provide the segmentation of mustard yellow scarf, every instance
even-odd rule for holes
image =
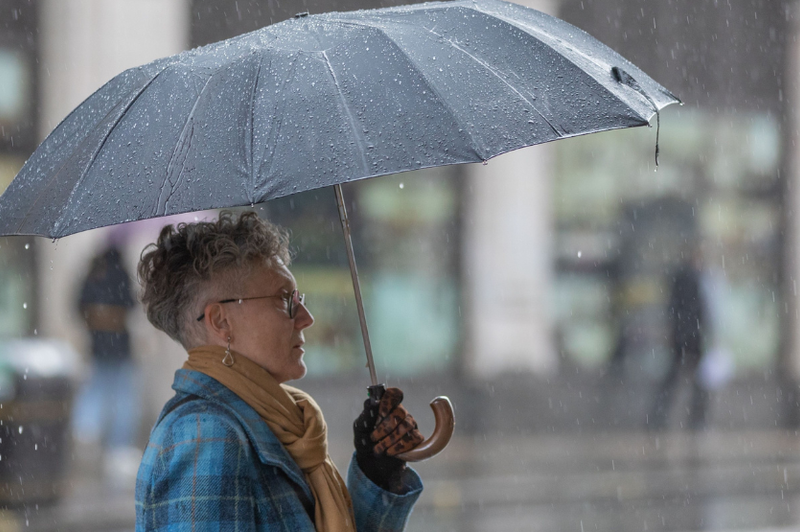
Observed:
[[[315,498],[315,529],[320,532],[356,532],[351,500],[345,484],[327,451],[327,428],[320,408],[310,396],[301,390],[279,383],[264,369],[241,354],[233,352],[235,363],[229,367],[222,363],[226,349],[216,346],[204,346],[189,350],[189,357],[182,368],[201,372],[223,384],[253,408],[267,424],[302,470]]]

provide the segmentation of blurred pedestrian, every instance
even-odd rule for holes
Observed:
[[[691,386],[691,396],[688,411],[688,428],[695,430],[701,429],[705,426],[708,395],[698,368],[703,355],[707,313],[701,282],[700,259],[699,252],[695,252],[690,259],[681,264],[674,273],[667,310],[669,324],[671,356],[667,371],[656,393],[648,421],[648,427],[658,430],[666,428],[670,409],[675,400],[681,377]]]
[[[134,306],[130,279],[124,268],[121,254],[118,248],[111,246],[101,252],[93,258],[80,292],[78,307],[90,335],[91,373],[89,378],[77,399],[73,426],[76,439],[80,442],[99,445],[106,451],[107,467],[124,469],[128,464],[122,463],[134,455],[137,461],[141,453],[135,451],[137,441],[139,416],[139,400],[136,383],[136,373],[131,352],[130,337],[126,322],[129,310]]]

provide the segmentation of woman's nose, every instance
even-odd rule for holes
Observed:
[[[314,322],[313,316],[308,309],[304,303],[300,303],[297,309],[297,313],[294,319],[294,324],[296,329],[301,330],[311,326]]]

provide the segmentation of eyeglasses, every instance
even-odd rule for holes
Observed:
[[[296,317],[298,307],[305,304],[305,294],[300,294],[296,288],[289,294],[282,294],[265,296],[261,296],[242,298],[233,298],[216,302],[222,304],[237,302],[240,304],[244,301],[251,300],[273,298],[279,298],[288,301],[288,312],[290,320]],[[203,320],[205,313],[202,313],[197,319],[198,322]]]

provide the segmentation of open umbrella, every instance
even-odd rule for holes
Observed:
[[[23,234],[56,238],[102,226],[198,210],[253,204],[326,185],[336,187],[373,385],[377,384],[360,297],[340,183],[434,166],[484,161],[513,149],[603,130],[646,125],[661,108],[679,100],[628,61],[581,30],[544,13],[497,0],[458,0],[382,9],[297,17],[241,36],[149,63],[116,76],[75,109],[41,144],[0,199],[0,235]]]

